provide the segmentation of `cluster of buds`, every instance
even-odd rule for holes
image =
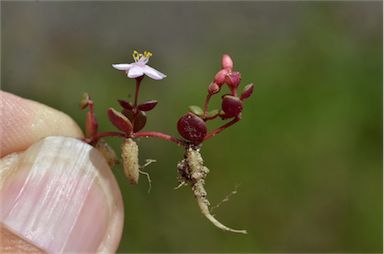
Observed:
[[[208,94],[205,101],[204,108],[199,107],[194,105],[189,107],[189,112],[182,116],[179,120],[177,126],[180,135],[188,141],[195,145],[199,145],[200,144],[241,119],[241,113],[244,106],[243,101],[250,97],[253,91],[253,84],[249,84],[245,87],[240,96],[238,96],[238,90],[241,80],[241,73],[237,71],[233,71],[233,61],[229,55],[223,55],[221,66],[222,68],[218,71],[213,80],[208,87]],[[224,85],[228,86],[230,93],[222,95],[221,109],[208,110],[210,101],[213,96],[219,93]],[[221,127],[210,133],[208,133],[206,122],[217,118],[219,116],[222,120],[233,119],[230,123]]]
[[[241,73],[233,70],[233,60],[227,55],[222,56],[221,70],[216,75],[208,87],[208,93],[203,108],[194,105],[189,107],[189,111],[178,120],[177,129],[183,139],[176,138],[160,132],[152,131],[142,131],[147,122],[147,113],[155,108],[158,102],[154,100],[139,103],[140,85],[145,76],[158,80],[164,79],[166,75],[147,65],[152,53],[145,51],[142,55],[134,50],[133,57],[135,62],[128,64],[112,64],[114,68],[123,72],[128,78],[136,79],[136,88],[133,102],[123,99],[117,100],[122,108],[118,111],[110,107],[107,112],[109,121],[120,131],[98,132],[98,125],[94,111],[94,103],[86,93],[81,103],[81,109],[88,108],[85,125],[86,135],[84,141],[96,147],[104,156],[111,167],[117,162],[116,155],[104,140],[105,137],[117,137],[122,138],[121,155],[124,171],[131,184],[138,184],[139,173],[147,175],[150,184],[150,179],[148,173],[140,170],[151,162],[150,161],[143,166],[139,166],[139,148],[134,139],[142,137],[154,137],[175,143],[185,149],[184,159],[177,165],[180,185],[190,185],[201,211],[214,225],[223,230],[246,234],[246,230],[235,230],[225,226],[218,221],[210,214],[209,203],[204,186],[206,177],[209,171],[204,165],[200,152],[201,143],[209,139],[240,120],[244,100],[250,97],[253,91],[253,84],[247,85],[238,97],[238,90],[241,79]],[[222,95],[221,109],[209,110],[209,104],[212,97],[220,92],[225,84],[229,89],[229,93]],[[206,122],[214,119],[229,120],[226,124],[208,133]]]

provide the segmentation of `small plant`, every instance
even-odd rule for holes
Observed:
[[[233,62],[229,55],[223,55],[221,67],[208,87],[207,94],[203,107],[192,105],[189,109],[177,122],[177,129],[182,138],[177,138],[160,132],[150,131],[141,131],[147,123],[147,114],[156,107],[158,102],[154,100],[139,103],[140,87],[145,76],[159,81],[167,76],[147,65],[152,53],[145,51],[142,55],[134,50],[133,57],[135,62],[128,64],[112,64],[114,68],[124,72],[128,78],[136,80],[135,96],[133,102],[122,99],[117,101],[121,107],[120,111],[109,107],[108,112],[109,121],[120,131],[99,132],[94,110],[94,103],[86,93],[81,102],[81,109],[89,108],[86,114],[85,129],[85,141],[100,151],[112,167],[118,162],[115,152],[109,147],[104,138],[109,137],[119,137],[123,139],[121,147],[121,154],[124,171],[130,183],[137,185],[140,173],[146,174],[150,183],[149,174],[141,170],[138,157],[139,149],[135,140],[142,137],[156,137],[176,144],[185,150],[184,157],[177,165],[179,176],[179,185],[176,189],[184,185],[190,185],[201,211],[214,225],[223,230],[239,233],[246,233],[246,231],[232,229],[219,222],[211,213],[209,209],[210,204],[204,186],[206,177],[209,171],[204,165],[200,150],[203,143],[229,127],[240,121],[242,111],[244,107],[244,101],[250,97],[253,91],[253,84],[247,85],[240,94],[238,91],[241,79],[241,73],[233,70]],[[224,93],[221,97],[221,108],[210,110],[209,105],[212,97],[219,94],[224,86],[228,87],[229,93]],[[209,121],[218,121],[227,121],[219,128],[209,131],[206,124]]]

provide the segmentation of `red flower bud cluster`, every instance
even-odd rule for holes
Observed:
[[[216,74],[213,81],[208,87],[208,93],[203,110],[197,106],[190,106],[190,111],[180,118],[177,125],[177,128],[181,136],[191,143],[197,145],[217,134],[226,128],[240,120],[242,111],[244,107],[243,102],[246,99],[250,97],[253,91],[253,84],[247,85],[239,97],[237,89],[238,90],[241,80],[241,73],[237,71],[233,71],[233,61],[229,55],[226,54],[222,56],[221,69]],[[222,96],[221,110],[216,109],[208,112],[208,108],[211,97],[219,92],[224,84],[226,84],[230,90],[230,94],[226,94]],[[233,118],[233,120],[219,128],[208,134],[206,124],[207,121],[215,119],[215,118],[219,117],[223,120]]]
[[[221,88],[222,85],[227,84],[232,92],[235,89],[239,86],[241,80],[241,76],[240,72],[233,71],[233,62],[230,56],[226,54],[222,56],[222,61],[221,66],[222,66],[221,70],[218,71],[214,78],[213,84],[214,83],[216,84]]]

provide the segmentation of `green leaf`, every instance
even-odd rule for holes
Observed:
[[[209,118],[213,117],[219,114],[219,110],[218,109],[214,109],[216,110],[213,110],[207,113],[206,117]]]
[[[189,106],[190,113],[191,112],[195,114],[195,115],[202,116],[204,112],[203,111],[200,107],[195,105],[193,105]]]

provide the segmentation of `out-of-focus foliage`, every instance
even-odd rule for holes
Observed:
[[[211,172],[207,180],[207,189],[213,205],[239,185],[239,192],[214,212],[221,221],[233,227],[247,229],[249,234],[245,236],[220,231],[202,217],[188,187],[176,191],[176,164],[184,154],[178,147],[160,140],[140,140],[140,161],[150,158],[159,161],[147,167],[153,181],[151,194],[147,194],[147,184],[144,177],[138,186],[129,186],[119,166],[113,169],[121,188],[125,203],[125,226],[119,252],[382,252],[382,2],[210,2],[163,2],[33,2],[1,2],[1,79],[2,89],[55,107],[69,114],[82,126],[85,114],[78,109],[78,102],[83,92],[89,92],[96,104],[96,110],[102,130],[112,130],[112,125],[107,121],[106,108],[117,105],[116,100],[133,95],[134,82],[112,68],[110,64],[131,61],[132,50],[151,50],[154,54],[150,64],[169,76],[164,81],[143,80],[142,99],[159,99],[159,105],[150,113],[146,130],[157,130],[176,135],[176,122],[189,105],[203,103],[207,87],[219,67],[221,55],[228,52],[235,60],[235,69],[242,71],[243,83],[255,82],[254,95],[246,103],[242,121],[205,144],[202,153]],[[118,151],[120,140],[111,139],[111,143]]]

